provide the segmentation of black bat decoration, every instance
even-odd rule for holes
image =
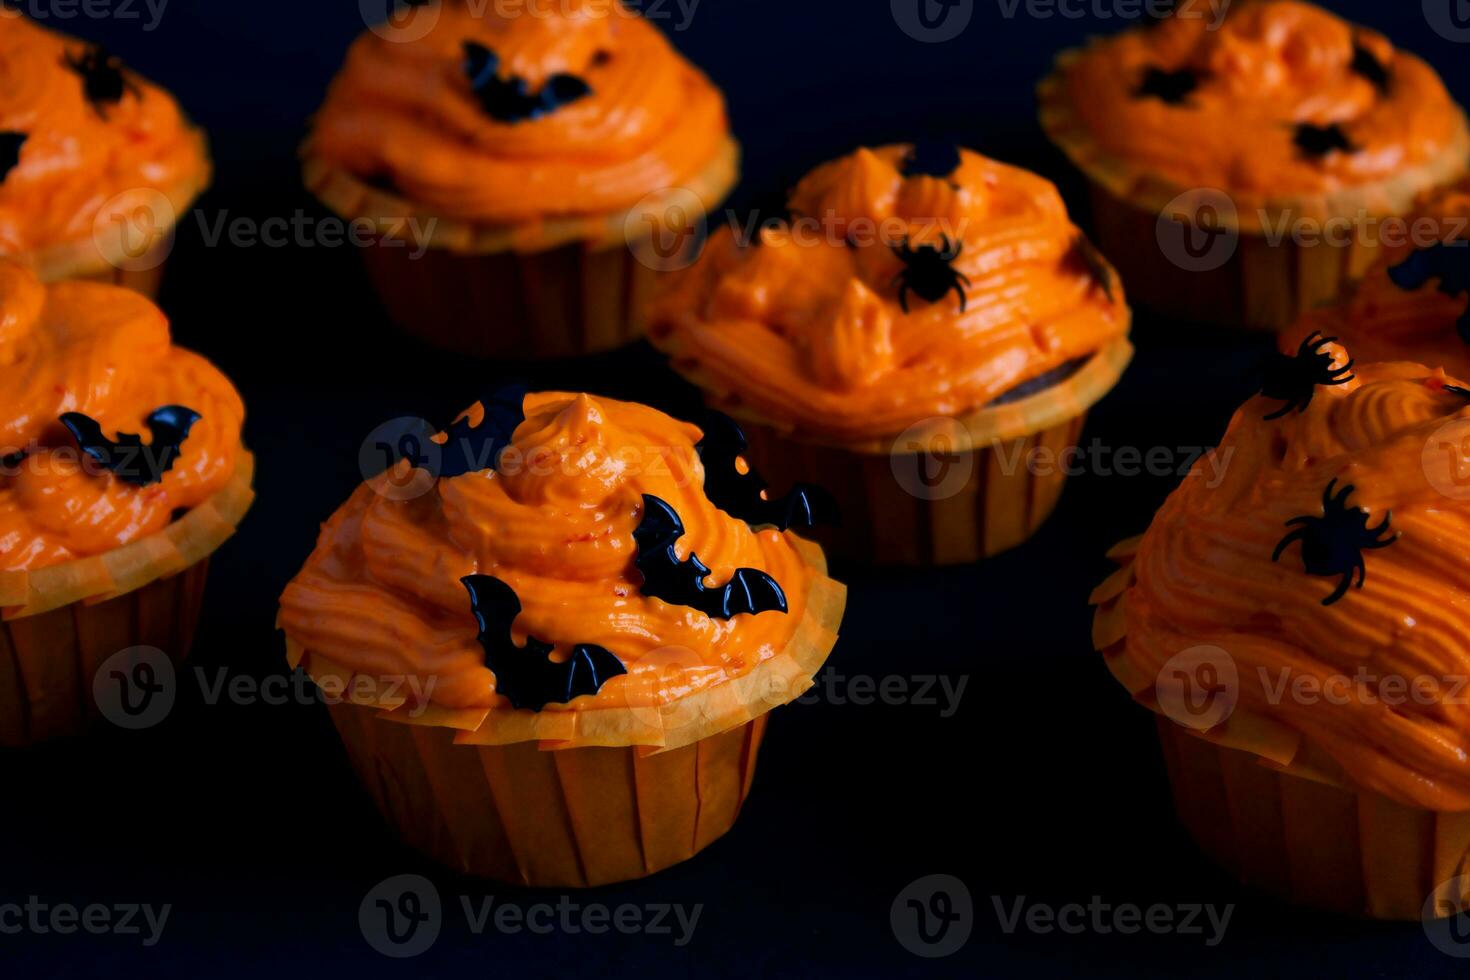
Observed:
[[[1322,158],[1332,152],[1355,153],[1357,149],[1338,124],[1330,124],[1326,126],[1318,126],[1308,123],[1297,125],[1294,137],[1294,143],[1301,152],[1311,157]]]
[[[63,414],[59,420],[72,434],[80,448],[87,456],[125,482],[142,487],[160,482],[166,472],[172,469],[192,428],[202,418],[198,413],[184,406],[171,405],[158,408],[144,420],[152,436],[151,443],[145,444],[139,435],[119,433],[116,440],[108,439],[97,421],[82,413],[72,412]]]
[[[922,140],[915,143],[905,156],[901,168],[901,175],[906,178],[925,176],[948,180],[962,164],[961,148],[953,142],[934,140]]]
[[[512,626],[522,607],[513,589],[499,578],[483,575],[470,575],[461,580],[470,595],[472,612],[479,627],[478,640],[484,650],[486,667],[495,675],[497,692],[509,700],[513,708],[540,711],[549,703],[566,704],[583,695],[596,695],[609,679],[627,673],[625,664],[605,648],[589,644],[577,644],[566,662],[555,662],[548,658],[555,646],[528,636],[525,647],[516,647],[512,634]]]
[[[1382,94],[1386,94],[1390,86],[1390,75],[1388,70],[1371,51],[1359,44],[1355,44],[1353,59],[1350,66],[1352,71],[1370,82]]]
[[[1432,279],[1439,279],[1439,291],[1450,297],[1470,293],[1470,242],[1457,241],[1452,243],[1442,242],[1414,252],[1403,262],[1389,269],[1389,277],[1398,288],[1408,291],[1420,289]],[[1462,341],[1470,345],[1470,307],[1457,323],[1457,330]]]
[[[1443,391],[1462,398],[1470,399],[1470,390],[1461,386],[1445,384],[1442,388]]]
[[[836,500],[827,490],[810,484],[797,484],[784,497],[772,499],[767,492],[769,485],[753,468],[741,474],[736,461],[743,457],[749,442],[736,420],[722,413],[710,412],[702,422],[703,436],[695,448],[700,455],[705,469],[704,490],[710,501],[727,513],[752,525],[772,525],[782,532],[793,526],[811,527],[818,523],[835,524],[840,522]]]
[[[516,428],[525,420],[524,405],[527,387],[519,384],[501,387],[479,400],[484,412],[479,426],[472,426],[466,417],[449,428],[447,441],[441,448],[438,478],[452,478],[496,468],[501,453],[510,443]]]
[[[140,89],[124,74],[121,60],[108,52],[104,46],[92,45],[79,57],[68,54],[65,59],[66,65],[80,76],[85,96],[99,116],[106,118],[104,106],[120,104],[125,94],[130,92],[136,96],[141,96]]]
[[[4,181],[19,164],[21,151],[28,138],[28,134],[15,131],[0,131],[0,182]]]
[[[1199,76],[1192,70],[1187,68],[1171,71],[1152,66],[1147,69],[1141,84],[1134,92],[1136,98],[1154,97],[1170,105],[1183,105],[1200,84]]]
[[[757,614],[768,611],[788,612],[787,600],[779,584],[763,571],[747,568],[736,569],[727,585],[712,588],[704,583],[711,571],[692,552],[687,560],[680,561],[674,544],[686,533],[682,522],[672,507],[661,499],[644,494],[644,515],[633,535],[639,551],[634,565],[644,578],[641,594],[673,604],[691,607],[710,617],[728,620],[740,613]]]
[[[520,77],[500,78],[500,58],[496,52],[477,42],[467,41],[463,43],[464,71],[485,112],[499,122],[512,123],[537,119],[571,103],[589,96],[592,91],[586,81],[573,75],[561,73],[550,76],[538,91],[533,93],[526,79]]]
[[[0,456],[0,475],[6,475],[5,471],[12,471],[18,468],[29,456],[28,451],[22,450],[8,455]]]

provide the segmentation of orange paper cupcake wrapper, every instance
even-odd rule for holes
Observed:
[[[41,614],[9,619],[0,624],[0,746],[22,747],[53,738],[83,734],[101,718],[92,690],[98,669],[112,655],[134,646],[151,646],[163,651],[177,664],[189,654],[202,601],[209,563],[206,557],[171,577],[159,578],[123,596],[95,603],[75,603]]]
[[[749,791],[766,719],[761,718],[668,752],[647,756],[632,748],[586,748],[545,753],[532,744],[494,746],[457,744],[450,729],[392,724],[362,707],[340,702],[329,708],[356,772],[391,829],[402,841],[456,871],[532,887],[589,887],[643,877],[688,859],[730,830]]]
[[[243,446],[238,450],[236,471],[226,487],[159,532],[100,555],[33,570],[0,571],[0,617],[6,622],[40,615],[76,603],[99,604],[141,588],[158,579],[177,574],[207,558],[234,533],[253,501],[254,458]]]

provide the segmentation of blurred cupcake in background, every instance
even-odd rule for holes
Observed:
[[[116,713],[141,695],[119,691],[135,678],[151,686],[189,652],[211,554],[231,536],[252,502],[253,459],[240,442],[245,408],[230,381],[202,357],[171,345],[168,321],[145,297],[115,286],[74,282],[44,285],[18,263],[0,259],[0,364],[8,381],[0,388],[0,745],[15,746],[82,732],[100,714],[119,724],[131,723]]]
[[[1041,119],[1046,132],[1091,181],[1097,241],[1116,260],[1135,300],[1164,313],[1224,325],[1282,329],[1368,270],[1380,248],[1377,221],[1408,212],[1418,194],[1457,179],[1470,167],[1470,134],[1464,114],[1431,67],[1376,32],[1350,24],[1321,8],[1293,0],[1250,0],[1232,5],[1221,23],[1202,9],[1179,14],[1060,55],[1055,73],[1040,86]]]
[[[842,528],[817,536],[837,553],[871,561],[916,564],[969,562],[1021,543],[1051,514],[1063,486],[1065,453],[1077,443],[1087,411],[1115,385],[1130,359],[1130,315],[1118,276],[1073,225],[1054,186],[1039,176],[948,144],[867,148],[814,170],[789,196],[789,219],[773,223],[745,242],[730,228],[714,234],[698,264],[665,280],[650,313],[650,337],[716,409],[737,417],[749,442],[748,456],[778,492],[805,481],[832,488],[842,511]]]
[[[178,220],[210,182],[211,166],[204,135],[186,119],[170,94],[134,74],[104,48],[45,29],[13,11],[0,18],[0,254],[31,264],[43,280],[84,279],[118,284],[155,296]]]
[[[370,272],[389,314],[404,328],[440,346],[474,355],[557,356],[604,350],[624,344],[642,334],[642,312],[668,239],[688,247],[691,227],[726,196],[738,178],[739,149],[729,132],[723,97],[706,76],[682,58],[655,27],[622,5],[571,0],[553,11],[521,6],[507,12],[457,0],[445,0],[418,12],[432,28],[400,36],[389,30],[367,32],[355,43],[314,121],[303,151],[305,182],[327,207],[349,219],[369,218],[383,231],[383,246],[364,249]]]
[[[1333,343],[1273,361],[1264,393],[1240,408],[1216,452],[1218,480],[1199,467],[1163,505],[1145,535],[1119,546],[1112,555],[1123,567],[1096,592],[1095,643],[1115,677],[1139,702],[1155,711],[1179,816],[1208,855],[1239,878],[1295,902],[1358,916],[1399,919],[1452,915],[1470,900],[1470,804],[1470,709],[1462,696],[1470,676],[1470,483],[1464,445],[1470,426],[1470,388],[1438,371],[1407,362],[1350,365],[1349,351]]]

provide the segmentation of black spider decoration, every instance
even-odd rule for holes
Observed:
[[[782,498],[770,498],[766,481],[752,469],[740,472],[736,461],[743,457],[748,444],[745,435],[735,420],[721,413],[709,412],[702,425],[703,437],[696,446],[705,468],[704,490],[709,500],[722,510],[752,525],[772,525],[782,532],[793,526],[811,527],[818,523],[837,524],[839,520],[836,500],[825,489],[809,484],[798,484]]]
[[[1108,262],[1084,234],[1079,233],[1074,240],[1072,253],[1076,261],[1082,264],[1096,284],[1101,288],[1110,303],[1116,302],[1114,274]]]
[[[1447,384],[1442,386],[1443,391],[1461,398],[1470,399],[1470,389],[1461,386]]]
[[[787,600],[779,584],[765,572],[748,568],[737,569],[728,583],[720,587],[706,586],[705,581],[711,571],[692,552],[687,560],[680,561],[674,544],[686,533],[682,522],[672,507],[660,498],[644,494],[644,514],[633,535],[639,551],[634,563],[644,580],[640,590],[643,595],[661,599],[667,603],[691,607],[710,617],[728,620],[740,613],[757,614],[768,611],[788,612]]]
[[[1454,242],[1441,242],[1427,248],[1416,250],[1403,262],[1388,269],[1390,278],[1401,290],[1412,291],[1421,288],[1433,279],[1438,279],[1440,292],[1452,297],[1470,292],[1470,242],[1458,241]],[[1457,323],[1457,329],[1461,340],[1470,345],[1470,307]]]
[[[1361,551],[1385,548],[1397,542],[1397,536],[1385,538],[1391,523],[1391,511],[1377,527],[1368,527],[1369,513],[1364,509],[1350,509],[1346,504],[1356,488],[1350,485],[1334,495],[1337,482],[1334,478],[1323,494],[1323,517],[1303,516],[1289,521],[1286,526],[1296,528],[1279,543],[1273,555],[1273,562],[1277,561],[1294,542],[1301,541],[1304,569],[1307,574],[1318,576],[1342,576],[1340,584],[1322,603],[1325,607],[1333,605],[1345,596],[1356,574],[1356,588],[1363,589],[1367,568]]]
[[[29,451],[22,450],[8,455],[0,456],[0,475],[6,475],[7,472],[16,470],[29,456]]]
[[[0,131],[0,182],[4,181],[19,164],[21,151],[28,138],[28,134],[15,131]]]
[[[519,384],[500,387],[479,401],[484,414],[479,426],[472,426],[467,418],[463,418],[450,427],[447,440],[441,449],[438,478],[453,478],[496,468],[501,453],[510,443],[516,428],[525,420],[524,405],[527,387]]]
[[[1386,93],[1390,86],[1390,78],[1389,71],[1372,52],[1359,43],[1355,43],[1353,59],[1350,66],[1351,70],[1371,83],[1381,93]]]
[[[1280,410],[1264,417],[1268,421],[1279,419],[1294,411],[1303,412],[1312,402],[1317,386],[1340,386],[1355,379],[1352,370],[1355,362],[1351,361],[1340,367],[1334,367],[1334,356],[1323,349],[1336,341],[1337,337],[1323,338],[1320,333],[1315,332],[1302,342],[1294,356],[1274,351],[1264,366],[1264,378],[1260,393],[1267,398],[1283,401],[1284,405]]]
[[[548,659],[555,646],[528,636],[524,647],[516,647],[512,634],[512,626],[522,607],[513,589],[499,578],[483,575],[470,575],[461,580],[469,592],[472,612],[479,627],[478,640],[484,650],[486,667],[495,675],[497,692],[509,700],[513,708],[540,711],[549,703],[568,703],[581,695],[596,695],[609,679],[628,673],[622,661],[603,647],[578,643],[565,663]]]
[[[464,56],[463,69],[485,112],[499,122],[512,123],[536,119],[590,95],[592,91],[587,82],[573,74],[559,73],[549,77],[538,91],[532,93],[528,80],[517,76],[502,79],[499,75],[500,59],[496,52],[478,42],[464,41],[463,46]]]
[[[961,148],[953,142],[937,140],[922,140],[916,142],[904,157],[901,169],[902,176],[906,178],[925,176],[948,180],[962,164]]]
[[[943,236],[941,245],[921,244],[914,248],[907,239],[891,247],[906,267],[893,281],[898,290],[898,300],[904,313],[909,313],[908,292],[913,291],[929,303],[936,303],[951,292],[958,293],[961,313],[965,312],[967,304],[966,288],[971,284],[968,277],[954,268],[953,263],[963,251],[963,242],[952,242],[947,236]]]
[[[137,97],[141,95],[140,89],[124,74],[122,62],[102,45],[92,45],[79,57],[68,53],[65,59],[66,65],[81,77],[84,94],[99,116],[105,117],[104,105],[117,105],[128,92]]]
[[[80,448],[87,456],[125,482],[142,487],[160,482],[166,472],[172,469],[192,428],[202,418],[198,413],[184,406],[170,405],[157,409],[144,420],[153,438],[146,445],[139,435],[119,433],[116,440],[108,439],[97,421],[84,414],[73,412],[63,414],[59,420],[72,434]]]
[[[1322,158],[1333,152],[1353,153],[1358,150],[1338,124],[1319,126],[1303,122],[1296,127],[1294,138],[1295,145],[1305,155],[1316,158]]]
[[[1149,66],[1140,85],[1135,91],[1135,98],[1155,97],[1170,105],[1183,105],[1200,84],[1199,76],[1192,70],[1187,68],[1171,71],[1154,66]]]

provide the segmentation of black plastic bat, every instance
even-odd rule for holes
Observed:
[[[485,112],[500,122],[512,123],[537,119],[573,102],[589,96],[592,91],[586,81],[573,75],[561,73],[550,76],[538,91],[532,92],[526,79],[520,77],[500,78],[500,58],[496,52],[476,42],[467,41],[463,43],[465,73]]]
[[[1135,98],[1155,97],[1170,105],[1183,105],[1200,84],[1199,76],[1192,70],[1187,68],[1170,71],[1152,65],[1147,70],[1141,83],[1134,93]]]
[[[823,488],[809,484],[797,484],[783,497],[772,499],[767,492],[769,485],[754,469],[748,467],[741,473],[736,461],[743,458],[748,445],[745,434],[735,420],[721,413],[710,411],[702,421],[703,437],[695,447],[701,457],[705,472],[704,490],[710,501],[727,513],[752,525],[772,525],[783,532],[791,527],[811,527],[819,523],[832,524],[841,523],[835,498]]]
[[[902,176],[906,178],[921,176],[927,176],[939,179],[949,179],[962,164],[961,148],[953,142],[938,140],[922,140],[916,142],[904,158],[901,170]]]
[[[1442,242],[1414,252],[1403,262],[1389,269],[1390,279],[1400,288],[1407,291],[1419,290],[1432,279],[1439,279],[1439,291],[1451,297],[1470,293],[1470,242],[1457,241],[1452,243]],[[1456,324],[1461,340],[1470,345],[1470,307]]]
[[[441,448],[441,460],[437,477],[452,478],[496,468],[501,452],[508,446],[517,427],[525,420],[524,405],[527,387],[518,384],[501,387],[481,399],[483,418],[478,426],[472,426],[466,417],[449,428],[447,441]]]
[[[472,612],[479,627],[478,640],[484,650],[486,667],[495,675],[497,693],[507,698],[514,708],[540,711],[549,703],[568,703],[580,696],[597,694],[609,679],[627,673],[626,667],[616,656],[600,646],[585,644],[576,645],[565,663],[548,659],[555,647],[529,636],[524,647],[517,647],[513,641],[512,626],[522,607],[513,589],[499,578],[483,575],[471,575],[461,580],[470,594]]]
[[[179,455],[182,444],[201,417],[198,413],[184,406],[170,405],[157,409],[144,420],[153,438],[146,445],[139,435],[119,433],[116,440],[107,439],[99,423],[85,414],[73,412],[63,414],[59,420],[72,434],[82,451],[90,458],[125,482],[138,486],[147,486],[161,481],[165,473],[172,469]]]
[[[1322,158],[1332,152],[1355,153],[1357,149],[1338,124],[1330,124],[1326,126],[1317,126],[1307,122],[1297,125],[1293,142],[1302,153],[1315,158]]]
[[[1074,240],[1073,253],[1075,260],[1081,263],[1102,290],[1110,303],[1116,302],[1114,273],[1106,260],[1091,242],[1085,234],[1079,233]]]
[[[643,577],[642,594],[673,604],[691,607],[711,617],[727,620],[738,614],[772,611],[787,612],[787,600],[779,584],[766,573],[750,568],[736,569],[727,585],[712,588],[704,583],[711,571],[692,552],[686,561],[679,561],[675,544],[686,533],[682,522],[672,507],[661,499],[644,494],[644,515],[633,535],[639,551],[634,564]]]
[[[66,65],[80,76],[85,96],[99,115],[106,119],[104,106],[120,104],[125,94],[131,92],[136,96],[140,95],[140,89],[124,74],[121,60],[108,52],[103,45],[90,46],[79,58],[69,54],[65,58]]]
[[[4,181],[19,163],[22,149],[28,138],[28,134],[15,131],[0,131],[0,182]]]
[[[1372,83],[1380,93],[1387,93],[1390,86],[1390,75],[1387,69],[1371,51],[1359,44],[1355,44],[1354,51],[1354,56],[1350,66],[1352,71]]]
[[[0,475],[6,475],[6,471],[15,471],[29,456],[29,451],[22,450],[8,455],[0,456]]]

